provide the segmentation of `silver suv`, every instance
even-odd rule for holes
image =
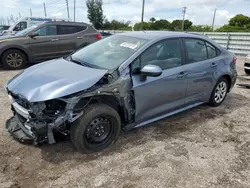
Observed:
[[[0,54],[1,62],[4,67],[8,69],[19,69],[24,67],[28,63],[34,63],[56,58],[67,55],[81,48],[102,38],[99,32],[95,30],[92,26],[84,23],[68,22],[47,22],[36,26],[32,26],[20,32],[13,36],[6,36],[0,37]]]

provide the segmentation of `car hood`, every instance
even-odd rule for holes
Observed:
[[[3,40],[17,38],[21,38],[25,36],[21,36],[9,35],[3,35],[1,36],[0,37],[1,42]]]
[[[89,68],[66,60],[62,58],[35,65],[33,66],[25,70],[25,71],[11,79],[7,84],[7,89],[14,94],[19,95],[25,98],[31,102],[36,102],[49,100],[65,96],[81,91],[85,90],[91,87],[96,83],[106,74],[107,70]]]

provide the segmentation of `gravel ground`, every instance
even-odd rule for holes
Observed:
[[[11,117],[10,104],[2,86],[9,79],[19,71],[10,71],[0,70],[0,115],[0,184],[0,188],[11,187],[43,187],[110,187],[120,188],[147,187],[166,187],[170,188],[201,187],[241,188],[250,186],[250,91],[236,86],[228,96],[224,103],[220,107],[214,108],[204,105],[141,128],[122,134],[114,145],[102,152],[85,155],[79,154],[73,149],[70,142],[63,142],[52,145],[44,145],[40,147],[35,147],[31,145],[23,145],[13,140],[4,128],[5,121]],[[243,59],[239,58],[237,65],[239,76],[238,83],[250,83],[250,77],[245,76],[243,69]]]

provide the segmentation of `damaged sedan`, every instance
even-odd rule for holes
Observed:
[[[186,33],[168,32],[131,32],[111,36],[81,49],[66,57],[53,60],[30,67],[14,77],[6,84],[6,90],[11,101],[11,107],[14,117],[6,122],[6,127],[13,137],[22,142],[31,142],[37,145],[44,143],[52,144],[56,142],[55,134],[59,134],[70,137],[73,145],[79,152],[99,151],[109,146],[116,141],[121,130],[128,130],[139,127],[202,104],[208,103],[212,106],[219,106],[224,100],[227,94],[235,84],[237,76],[235,67],[236,57],[206,37]]]

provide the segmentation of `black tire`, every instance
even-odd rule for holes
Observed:
[[[86,108],[83,112],[83,116],[71,124],[71,130],[70,134],[71,138],[71,141],[73,145],[79,152],[83,153],[87,153],[90,151],[99,151],[105,149],[116,141],[120,133],[121,127],[121,122],[119,114],[111,107],[107,105],[103,104],[94,104]],[[108,133],[103,141],[96,142],[93,141],[92,136],[97,138],[97,136],[92,134],[96,133],[97,129],[99,125],[103,125],[106,130],[104,134]],[[97,124],[93,126],[93,123],[96,123],[97,120]]]
[[[3,66],[5,69],[16,70],[24,68],[27,62],[27,59],[24,53],[19,50],[14,49],[10,49],[10,50],[5,51],[2,56],[1,59],[1,63],[2,61]],[[11,57],[15,57],[17,60],[15,62],[11,63],[10,61],[8,62],[11,58]]]
[[[229,86],[227,79],[223,77],[224,78],[219,79],[219,80],[215,86],[210,97],[209,104],[211,106],[216,107],[222,104],[222,103],[225,99],[227,95]],[[216,96],[217,88],[221,83],[225,83],[226,85],[226,89],[225,96],[219,100],[216,100]]]
[[[250,75],[250,70],[249,69],[245,69],[245,73],[248,75]]]

